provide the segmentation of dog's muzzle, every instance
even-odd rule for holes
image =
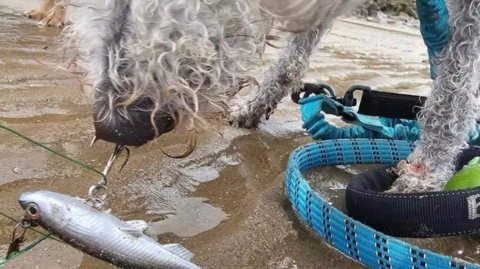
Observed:
[[[141,146],[161,135],[169,132],[173,129],[174,123],[171,117],[165,114],[157,113],[153,121],[157,130],[157,134],[152,123],[151,113],[148,109],[144,109],[149,106],[143,102],[143,103],[131,105],[127,108],[126,113],[130,119],[126,119],[120,112],[116,110],[112,112],[111,116],[102,118],[98,112],[94,113],[94,123],[96,139],[100,139],[112,143],[128,146]]]

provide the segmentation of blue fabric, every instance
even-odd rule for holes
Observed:
[[[303,126],[312,137],[314,140],[323,139],[356,138],[375,138],[382,127],[371,125],[371,127],[374,131],[363,128],[354,127],[338,128],[328,123],[325,119],[325,115],[321,111],[331,115],[340,116],[338,109],[343,108],[341,104],[332,100],[324,95],[319,95],[300,100],[302,119],[304,122]]]
[[[298,215],[306,225],[333,247],[357,262],[362,264],[369,268],[394,269],[430,268],[439,269],[480,269],[479,265],[454,259],[454,258],[417,247],[406,242],[379,232],[349,217],[333,206],[317,192],[309,186],[308,181],[302,176],[302,172],[315,167],[363,163],[368,164],[378,163],[387,164],[397,164],[399,158],[406,159],[413,150],[415,146],[413,142],[402,141],[361,139],[342,139],[317,142],[308,144],[297,149],[290,155],[286,173],[286,191],[289,199]]]
[[[404,140],[409,141],[414,141],[418,140],[419,134],[419,130],[414,121],[371,117],[358,114],[352,109],[348,107],[344,107],[339,103],[332,100],[327,96],[323,95],[319,95],[306,98],[300,100],[302,120],[304,121],[303,128],[316,140],[322,139],[323,140],[331,139],[352,138],[390,139]],[[348,112],[355,116],[355,120],[341,119],[350,124],[359,125],[348,127],[337,127],[327,122],[325,116],[322,112],[336,116],[340,116],[337,110],[343,110]]]
[[[430,68],[431,78],[435,80],[436,74],[435,69],[432,63],[432,58],[440,51],[444,48],[448,41],[450,32],[449,25],[449,16],[445,0],[417,0],[416,2],[418,17],[420,24],[420,31],[423,37],[424,42],[428,49],[428,53],[430,61]]]
[[[318,140],[343,139],[348,138],[392,139],[396,140],[413,141],[419,140],[420,133],[420,129],[417,121],[413,120],[371,117],[359,114],[349,107],[344,107],[339,103],[324,95],[318,95],[302,99],[298,102],[301,104],[301,116],[304,123],[302,127],[307,131],[313,139]],[[339,116],[342,110],[350,113],[355,118],[353,120],[342,118],[343,121],[357,126],[339,127],[330,124],[325,118],[325,114]],[[480,137],[471,134],[469,141],[471,145],[480,145]],[[480,126],[476,126],[476,133],[480,133]]]

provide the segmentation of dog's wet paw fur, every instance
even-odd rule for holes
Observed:
[[[258,126],[262,121],[262,115],[257,115],[257,113],[252,113],[256,111],[250,111],[246,105],[242,105],[240,106],[235,106],[230,108],[229,119],[229,124],[233,126],[238,128],[253,129],[258,127]]]
[[[38,21],[38,26],[59,27],[63,27],[65,23],[65,18],[66,10],[64,6],[57,0],[44,0],[42,4],[39,8],[35,9],[31,9],[26,11],[22,13],[22,16],[34,20]]]
[[[44,19],[47,15],[47,12],[44,10],[40,8],[38,9],[31,9],[26,11],[22,13],[22,16],[26,17],[30,19],[36,20],[40,20]]]
[[[45,27],[56,27],[60,28],[64,26],[65,14],[65,9],[63,6],[57,5],[49,14],[38,23],[38,25]]]

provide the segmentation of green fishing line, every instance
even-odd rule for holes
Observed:
[[[56,151],[46,146],[27,137],[1,124],[0,125],[0,129],[3,129],[12,133],[48,151],[54,154],[72,162],[98,174],[102,176],[105,183],[105,185],[107,181],[107,177],[101,172],[92,167],[87,165],[67,156]]]
[[[101,175],[106,185],[107,183],[107,177],[101,172],[92,167],[87,165],[67,156],[56,151],[44,145],[29,138],[10,128],[0,124],[0,128],[12,133],[32,143],[37,146],[42,148],[52,153],[89,170]],[[7,262],[21,255],[30,250],[37,245],[45,240],[45,239],[50,238],[60,242],[63,242],[56,238],[51,237],[50,233],[46,234],[30,227],[30,229],[38,233],[44,235],[40,239],[28,246],[22,250],[13,253],[7,257],[0,257],[0,266],[4,265]],[[20,221],[2,212],[0,212],[0,215],[14,222],[18,222]]]
[[[27,252],[37,245],[42,242],[46,239],[50,237],[51,234],[45,234],[44,236],[35,242],[28,246],[24,249],[13,253],[7,257],[0,257],[0,266],[4,265],[4,264],[13,259]]]
[[[15,223],[19,223],[20,221],[20,219],[17,219],[10,216],[0,211],[0,216],[2,216],[10,220]],[[34,228],[31,228],[29,229],[35,232],[44,236],[49,235],[49,234],[44,233]],[[50,237],[50,239],[60,242],[64,242],[54,237]]]

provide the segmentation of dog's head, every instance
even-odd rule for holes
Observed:
[[[258,61],[265,46],[265,39],[273,23],[272,17],[266,16],[267,12],[276,16],[273,7],[286,8],[291,15],[288,20],[304,15],[305,8],[311,16],[315,10],[325,18],[347,3],[363,0],[295,0],[296,6],[277,4],[278,0],[102,0],[93,1],[71,0],[70,5],[78,4],[71,18],[72,24],[66,27],[67,46],[76,49],[80,62],[84,63],[87,80],[92,86],[93,108],[97,138],[123,145],[142,145],[155,138],[174,129],[188,129],[207,125],[207,119],[226,112],[228,99],[238,90],[240,78]],[[306,19],[302,23],[319,22]]]
[[[174,129],[188,129],[207,126],[209,118],[217,117],[226,112],[228,101],[239,88],[241,79],[260,58],[271,21],[264,21],[252,11],[244,0],[178,0],[174,1],[166,0],[99,0],[78,4],[72,12],[71,23],[63,30],[67,41],[66,47],[75,49],[78,54],[77,62],[85,68],[87,81],[92,87],[91,93],[97,139],[125,145],[142,145],[153,139]],[[74,6],[75,1],[69,3]]]

